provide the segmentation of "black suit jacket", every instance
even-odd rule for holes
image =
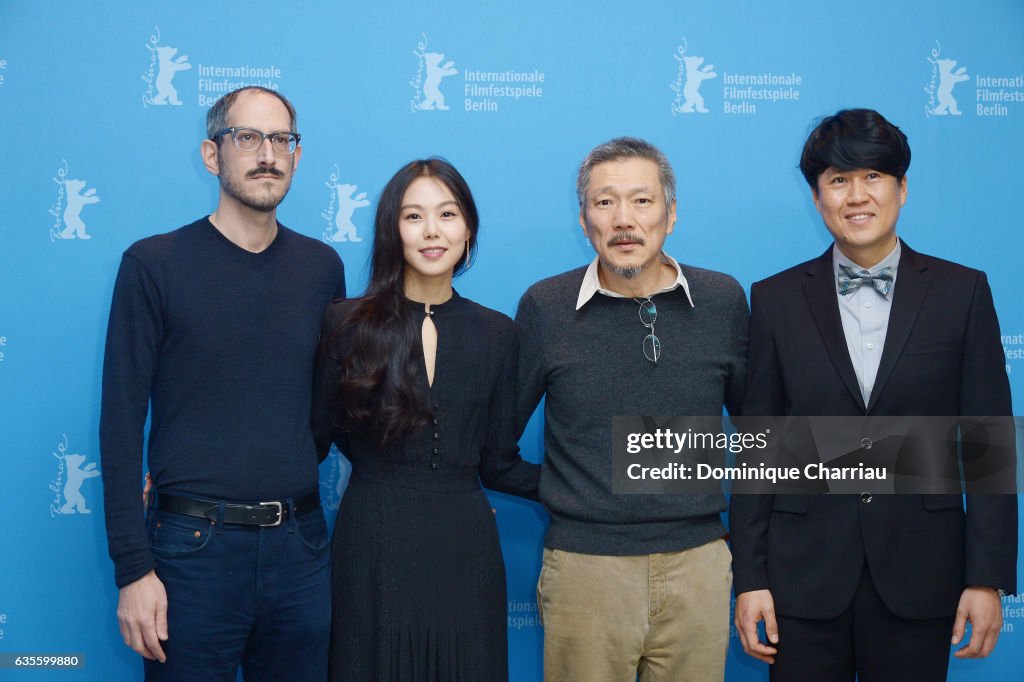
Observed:
[[[1010,392],[990,288],[983,272],[914,252],[904,242],[879,370],[869,402],[865,406],[847,347],[838,307],[831,246],[822,256],[752,285],[752,313],[744,415],[859,416],[988,416],[1011,415]],[[852,601],[865,560],[886,607],[903,618],[926,618],[952,615],[965,585],[983,585],[1016,591],[1017,497],[1012,495],[968,495],[966,513],[961,495],[876,495],[866,504],[858,495],[732,495],[730,509],[735,593],[770,588],[778,614],[801,618],[828,618],[840,614]]]

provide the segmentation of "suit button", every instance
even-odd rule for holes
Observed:
[[[431,466],[431,469],[435,470],[439,468],[439,464],[436,462],[432,462],[430,466]]]
[[[439,451],[438,448],[433,448],[432,452],[436,455]]]
[[[433,435],[433,437],[435,440],[439,438],[439,433],[435,432]]]
[[[860,447],[863,449],[868,450],[872,448],[873,443],[870,438],[865,437],[861,440]]]
[[[872,494],[868,492],[862,492],[860,496],[860,501],[865,504],[867,504],[871,502],[873,498]]]
[[[432,420],[433,424],[435,425],[439,424],[439,420],[435,418],[435,419]]]

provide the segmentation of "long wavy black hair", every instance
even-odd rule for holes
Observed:
[[[363,297],[354,305],[343,325],[352,333],[352,341],[340,363],[337,402],[340,408],[340,426],[348,431],[368,434],[382,446],[428,424],[432,415],[427,396],[418,379],[417,369],[422,351],[421,334],[404,294],[405,259],[399,224],[403,198],[410,185],[420,177],[436,178],[451,192],[463,216],[470,235],[467,247],[470,257],[475,260],[478,226],[478,213],[469,187],[462,175],[448,162],[440,158],[432,157],[411,162],[399,170],[383,189],[377,206],[369,285]],[[455,269],[454,276],[465,270],[466,261],[463,257]]]

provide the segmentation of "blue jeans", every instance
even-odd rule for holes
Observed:
[[[293,680],[316,682],[326,679],[327,654],[330,626],[330,595],[328,533],[322,512],[317,510],[273,528],[216,523],[199,518],[154,509],[148,521],[149,542],[157,562],[156,571],[168,595],[168,640],[163,643],[167,663],[145,660],[146,681],[201,682],[234,682],[240,665],[246,682]]]

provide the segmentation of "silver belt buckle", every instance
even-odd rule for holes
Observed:
[[[259,502],[260,506],[267,506],[276,507],[277,513],[277,517],[276,522],[259,524],[262,527],[276,527],[281,524],[283,516],[283,504],[279,501],[268,501],[266,502]]]

